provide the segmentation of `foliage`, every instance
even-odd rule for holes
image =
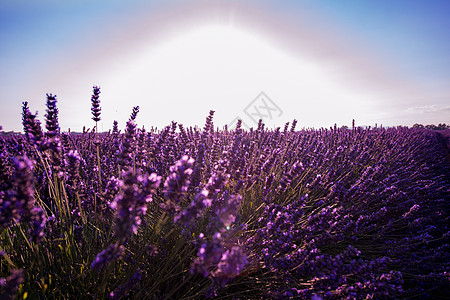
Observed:
[[[208,116],[204,128],[186,128],[175,122],[159,131],[138,129],[136,119],[139,107],[134,109],[122,135],[116,121],[111,132],[97,134],[92,130],[84,130],[83,134],[60,133],[55,96],[49,94],[45,135],[38,120],[24,103],[22,116],[25,134],[0,137],[0,204],[1,216],[0,255],[1,296],[8,298],[154,298],[195,299],[205,297],[230,298],[375,299],[419,297],[432,299],[448,295],[449,276],[448,231],[449,167],[444,146],[439,140],[438,133],[418,128],[337,128],[295,131],[296,120],[282,129],[266,130],[261,120],[256,129],[243,130],[239,121],[236,129],[214,130],[212,110]]]

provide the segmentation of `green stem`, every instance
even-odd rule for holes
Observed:
[[[99,192],[101,192],[102,183],[101,176],[101,169],[100,158],[99,147],[97,144],[97,155],[98,171],[99,187]]]

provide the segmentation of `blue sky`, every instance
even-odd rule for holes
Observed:
[[[427,1],[395,0],[393,1],[331,1],[321,2],[323,11],[327,13],[343,26],[354,31],[359,36],[375,46],[379,50],[396,58],[402,71],[410,72],[426,81],[433,80],[438,76],[449,78],[450,54],[450,20],[447,16],[450,12],[450,1]]]
[[[162,127],[174,120],[187,125],[202,125],[210,109],[216,109],[216,126],[230,125],[239,116],[249,127],[254,126],[251,116],[258,112],[269,126],[280,126],[296,117],[301,128],[351,124],[352,117],[361,125],[383,124],[387,126],[450,122],[450,1],[330,1],[245,1],[151,1],[2,1],[0,6],[0,123],[4,130],[21,131],[21,103],[28,100],[32,111],[39,111],[39,118],[44,122],[46,93],[56,94],[59,100],[60,124],[63,130],[77,131],[94,125],[90,115],[90,98],[93,85],[100,85],[103,111],[101,125],[104,130],[109,130],[114,119],[123,126],[133,106],[141,105],[141,112],[137,122],[141,125]],[[276,117],[261,112],[264,108],[257,97],[263,91],[281,111]],[[247,108],[253,102],[255,107]]]

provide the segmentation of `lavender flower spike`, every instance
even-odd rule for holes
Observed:
[[[151,196],[160,184],[160,177],[153,173],[153,174],[146,178],[137,175],[131,170],[124,174],[123,181],[121,181],[121,192],[110,205],[111,209],[116,210],[116,235],[120,241],[125,242],[133,233],[137,233],[138,226],[140,225],[142,217],[146,214],[147,207],[146,204],[152,200]]]
[[[15,269],[11,270],[10,274],[11,275],[6,278],[0,278],[0,287],[1,285],[3,291],[0,294],[0,299],[16,299],[17,297],[17,293],[19,290],[20,285],[24,283],[23,270],[24,269]]]
[[[133,121],[136,119],[137,115],[139,112],[140,107],[139,106],[135,106],[134,108],[133,106],[132,113],[130,116],[130,120],[134,120]]]
[[[60,130],[59,126],[58,117],[58,110],[56,106],[57,98],[56,100],[56,95],[48,94],[47,95],[47,102],[46,107],[47,105],[46,123],[46,127],[47,131],[46,136],[50,139],[52,139],[58,135]]]
[[[34,191],[33,183],[34,179],[32,172],[33,166],[33,162],[24,156],[24,157],[15,158],[14,163],[15,171],[12,178],[13,184],[13,189],[9,191],[9,195],[8,200],[2,201],[0,209],[0,224],[3,226],[7,226],[12,219],[15,219],[31,226],[28,230],[32,242],[40,242],[44,234],[44,229],[46,221],[44,213],[40,207],[35,206]]]
[[[93,116],[92,118],[96,123],[101,120],[100,116],[101,112],[100,102],[99,98],[100,92],[100,87],[96,86],[94,86],[93,89],[93,94],[91,98],[92,106],[91,111]]]
[[[70,150],[65,156],[66,179],[68,186],[70,186],[72,190],[77,191],[75,190],[79,189],[79,184],[81,181],[80,174],[79,176],[80,163],[82,159],[77,150]]]
[[[165,183],[165,190],[166,196],[173,200],[178,201],[182,195],[187,189],[189,181],[189,177],[192,173],[192,167],[194,163],[194,159],[189,157],[190,156],[185,155],[178,161],[174,165],[169,168],[172,173],[167,179]],[[173,189],[177,187],[177,190]]]
[[[56,95],[47,94],[47,102],[46,127],[47,131],[46,134],[45,149],[49,150],[49,158],[54,169],[58,176],[62,175],[61,172],[61,144],[59,136],[60,130],[58,119],[58,110],[56,106],[57,98],[56,100]]]
[[[108,247],[98,254],[94,260],[91,264],[91,269],[95,270],[99,270],[103,268],[104,266],[113,261],[122,259],[122,258],[125,253],[125,249],[123,245],[119,245],[117,242],[116,244],[112,244],[108,246]]]
[[[132,155],[135,147],[136,139],[136,125],[134,121],[133,120],[129,120],[126,125],[125,136],[121,145],[120,146],[120,155],[118,159],[118,164],[123,168],[121,169],[126,170],[130,168],[132,163]]]
[[[194,159],[189,157],[185,155],[178,161],[174,165],[169,168],[171,173],[166,180],[164,184],[164,191],[165,195],[168,199],[168,201],[172,201],[176,206],[180,202],[186,193],[188,189],[190,182],[190,177],[193,171],[192,168],[194,163]]]
[[[230,250],[226,250],[222,255],[221,260],[218,264],[218,268],[214,274],[215,280],[219,285],[223,287],[227,283],[242,272],[244,268],[248,263],[247,255],[243,252],[241,248],[237,246],[233,246]]]
[[[29,110],[28,102],[23,102],[22,113],[22,118],[23,122],[24,132],[28,140],[34,144],[38,147],[38,149],[42,150],[43,143],[44,137],[41,127],[40,121],[36,119],[37,113],[33,115]]]

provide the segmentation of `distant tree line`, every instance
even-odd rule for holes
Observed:
[[[430,125],[425,125],[416,123],[416,124],[413,125],[413,128],[421,128],[433,130],[441,130],[450,129],[450,125],[444,124],[446,123],[441,123],[437,125],[432,124]]]

